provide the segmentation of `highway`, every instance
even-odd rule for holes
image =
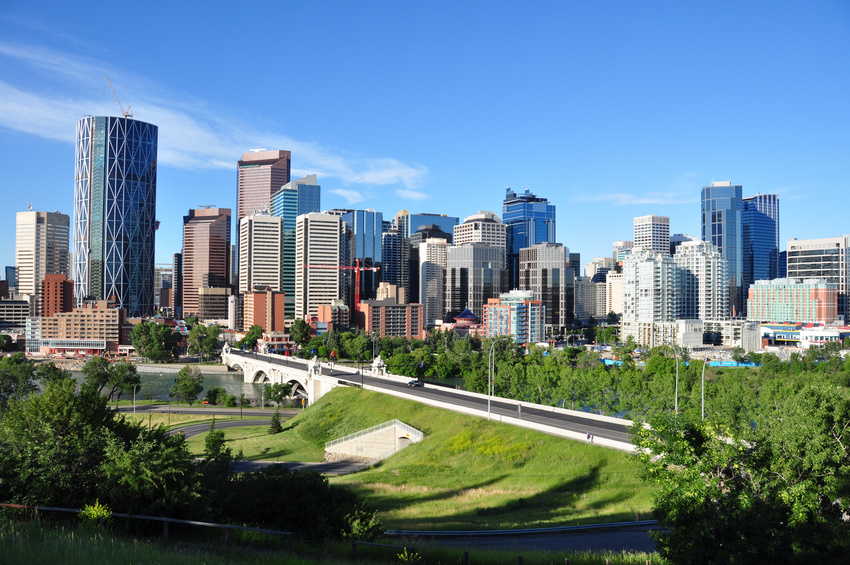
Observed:
[[[630,440],[627,424],[602,421],[580,415],[564,414],[552,412],[545,408],[522,406],[521,413],[515,405],[492,396],[490,410],[492,414],[513,417],[519,417],[523,420],[563,430],[575,432],[584,435],[589,433],[596,438],[602,438],[629,444]],[[413,397],[438,401],[447,405],[487,411],[487,399],[466,395],[453,389],[436,386],[420,387],[409,387],[406,383],[364,374],[354,375],[348,372],[335,370],[323,364],[322,375],[332,376],[356,386],[365,385],[376,389],[393,390]],[[284,360],[251,353],[240,353],[239,354],[274,364],[286,366],[305,365],[294,361]]]

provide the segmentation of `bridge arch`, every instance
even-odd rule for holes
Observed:
[[[270,383],[273,381],[263,369],[259,368],[253,371],[253,373],[250,378],[251,383]]]

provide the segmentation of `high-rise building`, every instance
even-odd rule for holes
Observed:
[[[437,319],[443,319],[445,315],[445,284],[447,260],[448,243],[446,239],[436,238],[428,238],[418,245],[419,256],[419,302],[424,305],[424,321],[426,327],[433,327]]]
[[[690,241],[698,241],[701,239],[698,237],[692,236],[685,234],[675,234],[670,237],[670,254],[673,255],[677,252],[677,249],[682,243]]]
[[[489,298],[496,298],[504,290],[501,286],[502,274],[504,270],[504,247],[478,243],[469,243],[448,247],[446,257],[446,316],[451,318],[467,309],[479,317],[483,315],[483,306]]]
[[[302,319],[306,316],[316,316],[320,305],[329,304],[340,297],[340,263],[342,222],[339,216],[315,213],[300,215],[296,221],[296,254],[295,319]]]
[[[286,319],[295,319],[295,274],[296,270],[295,257],[295,234],[297,217],[303,214],[321,212],[321,187],[317,183],[317,176],[313,174],[288,182],[271,195],[270,211],[272,215],[283,219],[283,246],[282,291],[284,295]]]
[[[5,275],[9,290],[13,289],[17,287],[17,269],[13,266],[5,266]]]
[[[239,239],[240,249],[239,292],[243,294],[250,292],[256,287],[270,287],[272,291],[281,292],[282,286],[283,221],[280,217],[257,212],[246,216],[240,221],[240,235]]]
[[[401,238],[397,228],[394,226],[388,228],[382,235],[383,269],[382,282],[400,287],[403,301],[406,295],[406,291],[400,284],[399,280],[401,267]]]
[[[779,277],[779,200],[777,195],[769,194],[758,194],[754,196],[742,198],[742,282],[745,312],[749,286],[761,280],[771,280]]]
[[[623,315],[621,321],[621,339],[625,340],[631,335],[638,344],[652,346],[664,344],[672,344],[672,334],[665,331],[664,323],[673,321],[676,317],[675,287],[676,277],[676,267],[668,252],[662,252],[636,247],[630,255],[625,259],[623,267]]]
[[[183,311],[185,315],[195,315],[199,313],[199,288],[225,288],[229,286],[230,270],[230,256],[231,210],[226,208],[203,207],[199,209],[190,209],[188,215],[183,217]],[[209,297],[218,295],[207,293]],[[226,296],[224,302],[226,311]]]
[[[50,317],[58,313],[69,312],[73,311],[73,290],[74,284],[72,280],[69,280],[66,274],[47,274],[42,281],[41,286],[41,316],[46,317]]]
[[[642,248],[669,254],[670,250],[670,240],[669,217],[652,215],[648,215],[634,218],[634,248]]]
[[[729,297],[727,262],[712,243],[700,241],[689,241],[681,243],[672,259],[677,267],[676,280],[676,318],[708,320],[720,320],[728,318],[729,309],[728,304]]]
[[[398,279],[395,284],[404,288],[407,303],[415,301],[419,295],[417,277],[418,277],[419,261],[412,250],[416,244],[411,241],[415,233],[425,226],[431,226],[430,232],[436,229],[446,234],[447,241],[451,244],[453,229],[459,222],[459,218],[444,215],[424,213],[412,214],[405,210],[400,210],[393,219],[393,224],[398,231],[400,240],[399,245],[399,258]]]
[[[527,189],[519,195],[508,187],[502,208],[502,221],[506,225],[507,237],[507,266],[510,288],[516,288],[519,276],[519,253],[520,249],[542,243],[555,243],[556,231],[556,214],[555,205],[549,203],[547,199],[537,197]]]
[[[850,303],[848,303],[848,269],[850,269],[850,235],[846,234],[838,237],[802,240],[792,239],[787,242],[787,272],[788,278],[804,279],[821,278],[828,283],[837,285],[838,295],[838,315],[843,317],[845,324],[850,318]]]
[[[527,290],[513,290],[502,294],[497,298],[489,298],[484,308],[482,327],[484,335],[491,338],[502,335],[509,335],[517,344],[528,345],[542,342],[545,338],[545,307],[540,300],[535,300],[534,292]]]
[[[410,287],[405,289],[406,302],[415,302],[419,300],[420,296],[420,245],[425,241],[429,239],[444,239],[448,245],[452,245],[452,231],[446,232],[438,226],[433,224],[421,225],[404,243],[406,256],[408,259],[408,269],[406,277],[406,283]]]
[[[727,261],[730,292],[729,297],[732,316],[739,316],[743,314],[744,302],[742,279],[743,265],[742,248],[743,244],[742,211],[742,185],[733,185],[730,180],[723,182],[713,182],[708,186],[702,188],[701,199],[702,228],[701,239],[713,243]]]
[[[598,257],[584,266],[585,276],[590,278],[594,283],[605,282],[606,274],[613,269],[613,259],[610,257]]]
[[[479,211],[478,213],[468,216],[463,223],[453,227],[453,245],[458,246],[470,243],[482,243],[499,248],[506,249],[507,241],[507,227],[495,213],[487,211]]]
[[[575,269],[570,266],[570,253],[568,248],[558,243],[540,243],[520,250],[520,270],[519,285],[521,289],[530,290],[545,307],[545,325],[549,333],[574,324],[574,283],[576,276]]]
[[[384,269],[383,254],[383,214],[373,209],[346,211],[340,218],[348,227],[344,244],[347,248],[344,259],[345,264],[355,267],[358,260],[362,266],[380,269]],[[360,273],[360,300],[375,299],[378,285],[382,280],[381,271],[365,270]],[[346,276],[344,293],[349,303],[354,306],[351,311],[357,311],[357,306],[354,302],[354,286],[357,276]]]
[[[116,307],[126,309],[129,317],[150,316],[154,311],[154,294],[153,290],[156,217],[156,183],[158,130],[157,126],[125,117],[89,117],[79,120],[76,129],[73,247],[75,292],[75,305],[82,306],[84,299],[109,300],[114,296]]]
[[[612,256],[615,268],[621,268],[621,264],[625,257],[630,253],[634,246],[634,241],[615,241],[613,244],[613,256]]]
[[[272,150],[257,150],[242,154],[242,159],[238,161],[236,222],[239,226],[242,218],[254,212],[269,209],[272,194],[290,181],[291,155],[290,151]]]
[[[162,289],[170,290],[172,287],[172,281],[173,277],[172,272],[172,264],[168,263],[165,264],[157,263],[154,270],[154,299],[156,307],[160,308],[164,306],[171,307],[170,300],[168,304],[163,304],[162,297]],[[169,297],[170,297],[170,293],[166,293]]]
[[[47,274],[69,274],[69,232],[70,220],[68,215],[57,212],[24,211],[17,213],[15,252],[17,277],[16,294],[28,296],[33,306],[32,316],[43,316],[41,305],[42,282]]]
[[[173,312],[173,316],[177,319],[182,319],[183,315],[183,296],[182,292],[183,286],[183,260],[182,253],[175,253],[173,256],[172,271],[172,294],[171,299]]]
[[[760,322],[789,323],[834,323],[838,312],[838,291],[836,283],[827,283],[824,279],[775,279],[757,281],[749,287],[748,310],[748,320]]]

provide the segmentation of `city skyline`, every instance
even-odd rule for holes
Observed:
[[[167,5],[154,3],[134,16],[140,24],[117,33],[104,10],[59,6],[47,13],[22,4],[0,8],[0,69],[0,155],[8,204],[0,216],[7,237],[14,237],[14,213],[28,208],[73,214],[73,124],[86,115],[121,115],[103,74],[109,74],[123,109],[160,128],[156,263],[167,263],[180,248],[182,216],[203,204],[236,209],[234,162],[252,148],[292,151],[292,178],[315,173],[324,190],[323,208],[374,208],[390,219],[401,209],[464,218],[483,209],[497,212],[506,186],[545,198],[559,209],[556,240],[587,259],[610,255],[612,241],[630,239],[633,218],[650,214],[670,217],[670,233],[700,233],[700,188],[720,179],[742,185],[745,195],[777,194],[782,204],[780,248],[791,238],[826,238],[850,232],[840,206],[822,204],[844,202],[850,112],[843,100],[850,79],[841,71],[850,48],[850,7],[837,1],[815,5],[723,3],[705,7],[605,5],[593,6],[544,3],[522,10],[484,10],[475,5],[456,7],[451,22],[440,16],[442,11],[418,6],[390,6],[365,12],[341,3],[330,10],[315,6],[287,7],[287,22],[322,22],[318,27],[294,25],[287,33],[287,73],[268,73],[266,56],[281,45],[272,7],[266,22],[232,21],[223,10],[211,9],[205,30],[187,30],[178,23],[191,14],[191,7],[171,6],[167,22],[158,15]],[[163,39],[154,45],[139,40],[153,26]],[[15,265],[9,246],[0,253],[0,265]],[[736,38],[728,43],[702,40],[714,34]],[[83,26],[90,31],[83,40],[68,33]]]

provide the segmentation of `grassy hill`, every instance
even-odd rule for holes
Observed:
[[[387,529],[466,530],[571,525],[615,521],[634,520],[636,512],[648,518],[651,506],[651,488],[638,479],[638,466],[625,453],[460,414],[374,392],[338,387],[318,402],[284,424],[284,434],[266,435],[264,427],[226,430],[227,438],[246,437],[251,441],[230,443],[236,452],[242,445],[250,458],[290,460],[319,460],[325,442],[396,418],[424,432],[426,438],[371,469],[347,476],[331,478],[331,482],[352,488],[379,510]],[[190,440],[196,451],[202,451],[202,436]]]

